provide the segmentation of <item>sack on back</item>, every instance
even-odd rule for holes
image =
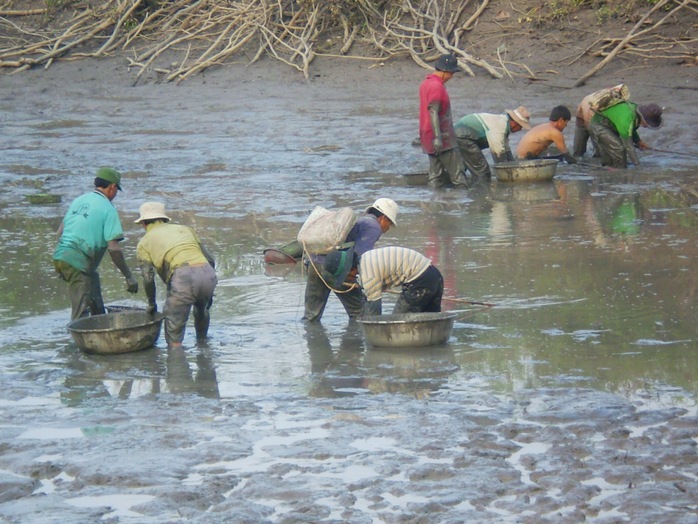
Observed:
[[[298,234],[297,239],[307,253],[319,255],[326,254],[340,247],[345,241],[347,236],[357,219],[357,215],[351,208],[345,207],[334,210],[329,210],[318,205],[305,221]]]
[[[628,87],[624,84],[620,84],[615,86],[603,89],[593,93],[590,98],[589,103],[591,109],[595,112],[602,111],[619,103],[629,100],[630,96]]]

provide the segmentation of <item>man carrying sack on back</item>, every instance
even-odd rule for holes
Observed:
[[[602,165],[618,168],[627,168],[628,161],[637,166],[641,163],[636,148],[645,150],[651,148],[639,137],[638,130],[641,126],[657,130],[662,124],[662,108],[656,104],[638,105],[630,101],[624,101],[594,114],[589,127],[589,134],[601,157]]]
[[[321,275],[325,261],[325,255],[309,255],[308,272],[305,294],[305,312],[302,320],[310,322],[319,322],[323,314],[331,291],[334,291],[350,318],[354,318],[360,315],[363,311],[365,299],[360,289],[354,284],[356,276],[356,269],[349,273],[346,282],[342,281],[336,286],[328,287],[328,283]],[[344,243],[353,246],[353,251],[360,255],[373,248],[378,239],[393,226],[395,226],[398,212],[398,205],[392,200],[388,198],[379,198],[368,208],[363,216],[358,218],[346,237]]]

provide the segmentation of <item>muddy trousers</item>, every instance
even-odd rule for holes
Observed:
[[[574,156],[583,157],[587,150],[587,146],[590,136],[588,129],[584,121],[579,118],[575,118],[575,126],[573,146],[573,152]],[[596,151],[596,147],[594,147],[595,153]]]
[[[187,321],[192,308],[194,309],[194,321],[197,339],[202,340],[207,337],[210,321],[210,309],[212,305],[214,292],[217,282],[215,271],[208,263],[194,266],[183,266],[176,269],[167,286],[167,297],[163,311],[165,318],[165,335],[168,345],[182,342],[184,335]]]
[[[480,147],[477,143],[477,137],[474,131],[467,127],[465,128],[458,128],[456,131],[458,148],[460,152],[467,169],[471,173],[475,180],[488,181],[491,179],[491,169]]]
[[[434,188],[442,188],[451,185],[456,187],[467,188],[471,185],[466,177],[466,166],[457,148],[454,148],[447,151],[444,151],[437,155],[433,154],[429,154],[429,163],[428,186]]]
[[[56,271],[63,280],[68,284],[68,293],[71,303],[72,310],[71,315],[71,320],[75,320],[84,316],[104,314],[105,310],[101,292],[100,278],[98,272],[87,273],[83,273],[64,261],[58,260],[54,260],[54,266]]]
[[[425,312],[440,312],[444,286],[444,281],[441,273],[435,266],[431,265],[427,270],[414,280],[408,283],[403,284],[402,291],[397,300],[393,310],[393,314]]]
[[[626,168],[629,160],[636,165],[640,163],[631,138],[624,139],[620,137],[613,124],[607,119],[599,119],[593,118],[589,127],[589,133],[594,145],[600,154],[602,165],[620,168]]]
[[[303,318],[304,321],[315,322],[320,321],[325,309],[331,290],[323,281],[313,265],[309,263],[307,281],[305,292],[305,312]],[[365,298],[360,288],[354,287],[351,291],[344,293],[335,293],[339,299],[350,318],[355,318],[362,314],[364,306]],[[341,291],[348,288],[344,287]]]

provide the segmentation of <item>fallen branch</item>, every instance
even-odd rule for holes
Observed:
[[[576,81],[573,87],[579,87],[585,83],[585,81],[602,69],[606,65],[630,42],[639,36],[655,29],[661,25],[668,17],[673,15],[682,8],[696,1],[697,0],[686,0],[670,11],[658,22],[654,24],[649,28],[642,31],[637,32],[640,27],[642,27],[652,14],[659,10],[664,8],[671,0],[661,0],[650,9],[635,25],[630,31],[600,63],[595,66]]]

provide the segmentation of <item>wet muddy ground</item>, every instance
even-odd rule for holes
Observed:
[[[147,84],[133,88],[118,64],[56,64],[49,70],[1,78],[2,156],[0,163],[0,367],[4,384],[0,392],[0,521],[11,523],[118,522],[501,522],[690,523],[698,521],[698,381],[696,316],[698,211],[697,159],[693,157],[643,152],[641,166],[625,171],[561,165],[551,184],[498,184],[467,193],[407,185],[402,174],[425,170],[425,155],[410,145],[416,134],[416,89],[425,72],[407,65],[392,69],[322,70],[308,85],[291,72],[262,66],[214,72],[178,86]],[[183,351],[168,351],[162,340],[152,350],[111,357],[82,354],[64,328],[70,314],[66,295],[50,264],[56,229],[71,199],[90,189],[95,168],[106,163],[124,171],[123,191],[115,200],[127,237],[123,247],[132,266],[141,229],[132,223],[143,200],[163,200],[173,220],[194,226],[218,260],[219,279],[209,345],[196,346],[190,326]],[[400,204],[399,225],[381,238],[381,245],[405,245],[427,254],[442,271],[447,285],[444,308],[461,313],[448,344],[428,349],[392,351],[366,347],[359,327],[348,322],[336,299],[331,299],[320,326],[302,324],[304,280],[300,266],[264,267],[261,250],[291,241],[313,206],[363,208],[381,195]],[[558,102],[573,107],[588,92],[619,79],[601,75],[597,84],[574,90],[463,78],[448,83],[455,112],[499,111],[525,103],[539,124]],[[626,78],[639,99],[665,105],[665,127],[640,134],[653,146],[698,154],[691,89],[659,89],[641,77]],[[101,269],[105,302],[138,305],[146,300],[129,296],[118,273],[107,259]],[[32,205],[25,198],[44,191],[62,196],[60,204]],[[462,300],[493,302],[493,308],[472,307]]]

